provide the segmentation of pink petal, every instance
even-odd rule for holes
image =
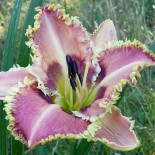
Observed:
[[[116,30],[114,25],[112,21],[108,19],[106,20],[102,23],[100,25],[96,31],[91,35],[91,38],[94,43],[94,45],[103,50],[105,50],[107,47],[108,42],[111,41],[116,41],[117,39]]]
[[[75,117],[65,112],[57,105],[52,103],[52,101],[50,97],[44,96],[44,94],[36,88],[36,85],[31,85],[20,89],[19,93],[17,93],[14,97],[13,101],[6,106],[6,111],[8,115],[7,118],[8,118],[10,122],[9,129],[15,137],[16,138],[26,143],[31,148],[39,144],[43,144],[46,142],[53,140],[57,138],[76,138],[80,135],[79,134],[86,130],[88,125],[90,124],[89,121],[85,121],[81,119]],[[8,110],[9,107],[12,107],[12,109]]]
[[[23,82],[24,78],[27,76],[29,76],[30,79],[30,75],[32,79],[32,77],[28,72],[26,68],[14,68],[6,72],[0,72],[0,99],[4,99],[5,96],[9,95],[9,89],[14,86],[18,85],[18,82]]]
[[[82,25],[78,20],[77,18],[73,17],[69,17],[65,15],[64,10],[60,9],[59,5],[54,5],[53,3],[53,5],[47,7],[41,8],[36,9],[39,13],[35,16],[36,22],[35,20],[34,28],[29,28],[27,31],[27,36],[28,36],[30,40],[28,43],[29,47],[30,45],[36,57],[37,56],[41,57],[42,61],[40,66],[42,67],[45,74],[44,76],[47,81],[43,81],[50,87],[54,87],[54,82],[57,83],[57,81],[65,75],[66,77],[68,76],[68,72],[66,60],[66,54],[70,54],[72,57],[77,63],[79,70],[80,73],[83,74],[85,67],[85,65],[88,61],[90,64],[92,55],[92,50],[90,46],[90,41],[87,35],[85,30],[82,26]],[[35,73],[38,74],[38,72]]]
[[[133,41],[135,42],[126,42],[112,48],[108,49],[100,54],[99,62],[101,69],[98,80],[99,81],[99,85],[101,88],[98,94],[98,98],[104,98],[106,99],[117,98],[123,87],[127,82],[132,85],[136,85],[136,76],[140,76],[139,71],[148,66],[155,65],[155,57],[148,51],[146,47],[139,42],[137,41]]]
[[[87,118],[85,119],[91,119],[89,120],[98,118],[99,115],[107,111],[106,110],[106,109],[102,107],[99,106],[99,103],[103,101],[102,99],[97,99],[99,100],[94,101],[92,104],[87,107],[86,107],[83,109],[79,111],[77,111],[79,112],[74,114],[78,116],[78,117],[82,117],[83,119]]]
[[[122,116],[122,115],[119,109],[115,107],[113,107],[112,111],[107,113],[95,123],[96,123],[102,127],[96,132],[95,138],[96,136],[95,140],[98,140],[115,149],[126,151],[131,150],[139,146],[139,142],[133,130],[132,130],[134,123],[134,122],[129,120],[129,118]]]
[[[71,18],[65,15],[64,10],[60,9],[58,5],[53,5],[48,7],[42,8],[38,8],[39,13],[36,16],[36,18],[35,27],[27,30],[27,34],[30,39],[29,45],[31,46],[35,54],[38,52],[42,55],[44,63],[48,66],[48,65],[53,63],[54,62],[59,62],[62,66],[63,68],[67,67],[66,60],[66,55],[69,54],[72,56],[82,59],[90,58],[92,51],[90,47],[89,41],[84,28],[83,28],[81,23],[77,19],[73,18]],[[32,44],[30,43],[33,42]]]
[[[106,50],[100,54],[99,62],[101,69],[101,71],[98,77],[96,86],[100,88],[99,90],[96,99],[96,101],[89,106],[82,110],[80,112],[81,117],[96,117],[105,112],[105,108],[110,108],[112,104],[116,103],[116,102],[119,98],[120,93],[122,90],[124,85],[128,83],[134,86],[136,83],[136,77],[140,76],[139,71],[148,66],[155,65],[155,57],[148,51],[144,45],[137,41],[133,42],[131,42],[123,43],[119,45],[116,45],[112,48],[110,48]]]

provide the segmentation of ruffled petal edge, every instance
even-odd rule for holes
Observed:
[[[137,46],[137,47],[142,49],[142,53],[143,52],[147,55],[152,59],[153,63],[149,63],[147,62],[140,64],[139,64],[134,67],[133,68],[131,73],[130,74],[130,80],[126,79],[123,79],[118,82],[118,84],[114,85],[114,91],[113,91],[111,96],[112,100],[110,102],[105,100],[102,102],[100,102],[99,106],[102,107],[106,108],[106,111],[110,111],[114,104],[116,104],[118,99],[120,99],[120,93],[122,92],[123,88],[126,84],[128,84],[134,87],[137,83],[137,78],[141,78],[140,71],[147,67],[154,67],[155,65],[155,55],[151,52],[150,52],[146,46],[139,41],[135,39],[135,40],[131,42],[130,40],[129,40],[125,42],[121,41],[117,41],[111,42],[108,44],[108,48],[111,49],[111,48],[115,48],[123,46]]]
[[[99,118],[92,122],[91,126],[90,124],[89,127],[88,132],[87,131],[86,136],[89,131],[89,133],[92,133],[92,137],[89,136],[88,141],[99,141],[114,149],[122,151],[129,151],[135,149],[140,146],[140,142],[137,137],[133,129],[135,121],[131,120],[131,118],[126,117],[122,115],[120,109],[115,106],[113,106],[112,110],[113,110],[119,113],[119,114],[118,118],[119,117],[125,122],[128,124],[128,130],[130,134],[131,134],[133,139],[135,139],[135,144],[131,145],[122,146],[118,144],[117,144],[114,142],[110,141],[106,138],[105,137],[101,138],[99,138],[98,131],[99,133],[101,128],[102,130],[102,119],[108,115],[112,113],[112,111],[110,112],[106,112],[100,115]],[[94,130],[95,129],[97,130]]]
[[[13,104],[12,104],[14,100],[16,95],[20,92],[20,89],[31,85],[37,81],[33,81],[29,79],[27,78],[29,77],[25,77],[23,83],[19,82],[18,85],[19,86],[12,87],[10,90],[10,95],[5,97],[4,102],[6,102],[6,104],[4,106],[4,110],[5,110],[7,115],[5,119],[9,121],[9,124],[7,128],[11,133],[14,136],[15,140],[19,140],[20,141],[24,144],[28,146],[29,146],[28,141],[24,138],[22,134],[18,133],[17,132],[15,129],[15,119],[12,113],[12,108]],[[55,134],[54,136],[50,136],[35,143],[31,146],[30,145],[30,149],[34,149],[36,146],[40,145],[44,145],[46,143],[50,142],[59,138],[62,139],[79,139],[83,138],[88,139],[88,137],[92,137],[99,128],[98,125],[94,124],[90,124],[85,131],[78,134]]]
[[[62,7],[58,4],[54,4],[50,5],[46,5],[45,8],[46,8],[50,11],[57,11],[58,15],[58,19],[62,20],[64,24],[68,26],[73,25],[81,30],[84,34],[86,39],[81,41],[84,43],[86,40],[90,45],[90,51],[92,51],[91,62],[95,70],[95,72],[91,80],[93,82],[95,81],[100,71],[100,68],[98,64],[97,56],[93,52],[95,48],[86,30],[83,26],[81,22],[79,21],[78,17],[74,16],[76,17],[71,16],[71,18],[69,15],[65,14],[65,10],[60,8]],[[26,43],[28,47],[30,47],[32,50],[33,55],[31,57],[33,62],[34,62],[38,59],[37,58],[44,60],[41,58],[43,58],[42,54],[39,51],[36,44],[34,42],[34,33],[38,31],[40,29],[41,23],[42,9],[41,7],[37,7],[36,10],[38,12],[34,17],[35,20],[34,25],[33,27],[29,25],[28,29],[26,31],[26,35],[29,39],[30,40]],[[45,69],[43,69],[45,73],[46,72]],[[42,78],[41,80],[43,81]]]
[[[151,60],[152,58],[152,63],[147,62],[139,64],[134,67],[133,68],[131,73],[130,74],[130,79],[124,79],[120,80],[117,84],[114,85],[114,89],[111,95],[111,100],[105,98],[103,99],[99,99],[98,103],[96,102],[98,105],[98,108],[95,109],[103,108],[100,111],[98,116],[94,116],[93,113],[91,117],[91,115],[84,115],[86,114],[80,111],[74,113],[76,116],[81,118],[85,120],[90,120],[92,121],[98,119],[102,113],[110,112],[114,104],[118,103],[117,102],[120,98],[120,94],[122,91],[124,86],[128,84],[134,87],[135,86],[137,82],[137,78],[141,78],[140,71],[143,69],[147,67],[155,66],[155,58],[154,54],[150,52],[146,46],[139,41],[137,40],[132,41],[132,43],[130,40],[125,42],[121,41],[112,42],[108,44],[108,48],[111,49],[120,47],[125,46],[137,46],[137,47],[142,49],[142,53],[143,52],[150,57]],[[90,105],[91,106],[87,108],[93,108],[94,110],[94,107]],[[95,106],[96,108],[97,106],[97,105]]]

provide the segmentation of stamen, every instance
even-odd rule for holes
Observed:
[[[82,98],[80,93],[76,87],[76,103],[77,103],[79,104],[75,105],[77,110],[79,110],[82,106],[82,99],[84,98]]]
[[[88,64],[87,62],[85,65],[84,73],[81,75],[78,70],[78,66],[75,60],[71,58],[71,56],[70,55],[66,55],[66,61],[68,68],[68,76],[60,80],[58,91],[63,94],[62,95],[63,97],[59,100],[61,101],[57,101],[57,105],[58,103],[63,109],[69,113],[71,113],[74,111],[76,111],[82,109],[87,106],[88,106],[95,100],[97,91],[96,90],[94,86],[89,89],[90,88],[87,82],[90,66],[89,62]],[[82,76],[83,74],[83,78]],[[64,80],[66,81],[63,81]]]
[[[78,68],[77,63],[70,57],[72,56],[66,55],[66,60],[69,71],[69,78],[66,78],[65,87],[65,94],[64,94],[67,106],[69,107],[70,111],[76,111],[81,109],[93,102],[96,94],[97,93],[93,91],[95,90],[89,89],[88,89],[86,81],[88,76],[90,65],[89,63],[86,64],[84,72],[84,76],[82,78],[82,75],[78,72]]]
[[[82,87],[82,86],[79,78],[77,74],[76,76],[76,80],[77,88],[81,93]]]
[[[71,87],[70,92],[70,107],[74,106],[73,105],[73,91]]]
[[[68,54],[66,56],[66,60],[68,68],[68,74],[70,79],[70,83],[73,89],[75,90],[75,87],[77,87],[76,81],[76,77],[78,77],[80,81],[82,87],[82,84],[83,80],[81,75],[82,74],[78,73],[78,67],[76,61],[72,60],[71,56]]]
[[[70,101],[68,99],[68,93],[69,95],[68,90],[68,85],[69,81],[68,77],[65,81],[65,98],[68,105],[70,105]],[[71,89],[72,89],[72,88],[71,87]],[[69,89],[69,91],[70,91],[70,90]]]
[[[66,61],[68,65],[69,65],[73,63],[73,61],[70,55],[67,54],[66,57]]]
[[[70,83],[73,89],[75,90],[76,86],[77,86],[74,78],[70,78]]]
[[[78,75],[78,69],[77,64],[74,60],[71,66],[72,73],[75,79],[76,75],[77,73]]]
[[[83,88],[86,87],[86,81],[89,69],[89,64],[86,64],[84,75],[83,82],[82,88],[83,86]]]
[[[79,107],[80,109],[79,104],[80,102],[81,104],[80,100],[81,102],[80,94],[77,88],[76,89],[76,99],[72,108],[73,110],[77,110]]]
[[[68,76],[71,77],[72,75],[72,67],[71,67],[73,63],[73,61],[70,55],[66,55],[66,60],[68,68]]]
[[[78,77],[80,81],[80,82],[82,86],[83,79],[81,74],[78,74]]]

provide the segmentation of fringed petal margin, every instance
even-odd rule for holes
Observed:
[[[91,36],[91,40],[93,41],[94,45],[95,46],[103,51],[104,50],[107,48],[108,42],[114,41],[118,41],[117,40],[116,30],[114,25],[112,21],[108,19],[106,20],[102,23],[101,23],[97,29]]]
[[[90,121],[85,121],[81,119],[71,115],[65,112],[57,105],[52,103],[52,99],[50,97],[46,96],[38,89],[37,88],[37,83],[29,84],[25,83],[19,88],[18,89],[19,91],[15,94],[11,96],[6,97],[6,102],[8,102],[5,106],[5,110],[7,113],[7,117],[6,117],[9,121],[10,122],[8,128],[17,140],[19,140],[28,145],[29,148],[33,148],[38,145],[42,145],[48,142],[58,138],[72,138],[76,139],[85,137],[81,134],[85,131],[90,123]]]
[[[14,86],[17,85],[18,85],[18,83],[23,81],[25,77],[30,77],[28,78],[33,79],[33,76],[29,73],[27,69],[30,67],[24,68],[18,67],[17,69],[14,65],[14,67],[9,70],[10,71],[4,72],[0,72],[0,99],[4,100],[2,99],[6,98],[4,97],[10,94],[9,89]]]
[[[110,44],[108,49],[100,54],[99,62],[100,68],[101,66],[101,71],[98,77],[98,87],[100,87],[99,93],[98,94],[98,98],[108,99],[107,100],[107,102],[113,100],[118,100],[120,92],[122,91],[123,86],[127,83],[128,83],[133,86],[137,83],[136,77],[140,77],[140,73],[139,72],[146,67],[155,65],[155,57],[143,44],[136,40],[132,41],[134,42],[126,41],[128,42],[115,42]]]
[[[68,139],[75,139],[86,138],[94,141],[98,140],[106,144],[111,147],[116,149],[125,151],[130,150],[136,147],[139,143],[132,129],[133,125],[129,120],[121,115],[119,110],[114,106],[111,112],[107,112],[103,114],[96,120],[92,120],[92,124],[89,120],[83,120],[67,113],[62,110],[58,105],[52,103],[52,99],[44,95],[41,91],[37,89],[37,83],[25,78],[23,84],[19,84],[14,90],[19,90],[11,94],[13,95],[5,97],[5,102],[8,102],[5,105],[5,110],[7,114],[6,120],[7,119],[9,120],[9,124],[8,128],[16,139],[28,145],[28,147],[32,149],[38,145],[43,145],[46,143],[59,138]]]
[[[94,117],[98,117],[101,113],[108,111],[110,111],[112,107],[116,102],[119,98],[120,93],[121,93],[123,88],[127,83],[133,86],[135,86],[137,81],[136,78],[141,76],[139,72],[143,69],[149,66],[154,66],[155,64],[155,57],[143,44],[136,40],[132,41],[134,42],[126,41],[128,42],[114,42],[110,44],[108,49],[107,49],[101,53],[100,54],[99,60],[99,64],[101,68],[101,72],[99,74],[96,84],[99,89],[98,91],[98,95],[95,102],[93,103],[89,106],[82,110],[78,112],[78,117],[81,117],[80,116],[84,119],[86,118],[91,120],[96,118]]]
[[[34,28],[30,27],[27,30],[26,34],[29,38],[27,45],[31,47],[34,55],[33,58],[33,63],[37,57],[41,57],[42,61],[41,68],[42,66],[43,70],[47,77],[47,81],[44,81],[41,79],[44,83],[48,83],[48,87],[54,90],[55,83],[59,83],[58,81],[63,78],[68,76],[68,69],[66,61],[66,55],[69,54],[76,62],[78,67],[79,73],[83,76],[85,69],[86,63],[89,63],[91,68],[89,74],[92,75],[87,77],[97,76],[96,75],[95,67],[92,64],[92,53],[93,55],[92,46],[90,39],[82,25],[79,21],[77,17],[69,17],[69,15],[66,15],[64,10],[58,5],[53,4],[43,8],[41,7],[37,8],[38,14],[36,14],[35,19]],[[40,74],[37,72],[36,70],[36,74]],[[91,80],[93,79],[88,79]]]
[[[128,151],[134,149],[140,145],[140,143],[136,136],[136,135],[132,129],[134,125],[134,121],[130,121],[130,119],[122,115],[120,110],[116,107],[114,105],[111,111],[104,114],[96,121],[91,124],[95,126],[98,126],[99,129],[95,133],[94,137],[91,139],[89,140],[99,141],[103,142],[103,143],[112,148],[123,151]]]

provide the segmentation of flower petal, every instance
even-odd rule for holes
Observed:
[[[104,114],[102,118],[100,118],[95,122],[94,123],[99,125],[100,127],[100,129],[96,132],[94,140],[98,140],[115,149],[124,151],[128,151],[133,149],[139,146],[140,143],[132,129],[134,125],[134,122],[129,120],[129,118],[125,117],[122,115],[120,110],[114,106],[111,112],[106,112],[108,113]]]
[[[9,89],[14,86],[17,85],[18,85],[18,83],[23,81],[26,76],[29,76],[29,78],[31,77],[32,79],[32,77],[28,72],[26,68],[22,68],[18,67],[20,68],[13,68],[6,72],[0,72],[0,99],[4,99],[5,96],[9,95]]]
[[[87,62],[91,64],[92,54],[92,49],[90,44],[90,40],[85,30],[82,25],[76,17],[70,17],[65,14],[64,10],[60,9],[60,6],[55,4],[42,8],[37,8],[38,13],[35,17],[35,21],[34,28],[29,27],[26,33],[30,40],[27,44],[32,48],[33,52],[36,57],[42,57],[41,64],[41,68],[42,66],[45,76],[47,81],[43,81],[44,83],[48,83],[48,87],[54,89],[54,83],[58,83],[57,81],[63,78],[68,76],[68,69],[66,61],[66,55],[69,54],[76,62],[78,67],[79,73],[83,76],[85,68]],[[90,72],[95,74],[94,69]],[[34,62],[35,61],[35,57],[34,58]],[[35,73],[38,74],[38,72]]]
[[[87,107],[86,107],[83,109],[79,111],[75,111],[74,114],[74,115],[83,119],[86,120],[94,121],[94,120],[98,119],[99,115],[105,113],[106,111],[107,110],[103,107],[102,106],[101,108],[99,103],[104,101],[101,99],[97,99],[99,100],[94,101],[92,104]]]
[[[28,44],[31,46],[35,55],[39,55],[41,54],[43,58],[43,63],[45,63],[48,67],[49,63],[50,65],[54,62],[58,62],[62,66],[60,67],[65,68],[67,67],[66,60],[66,55],[69,54],[74,57],[77,57],[81,59],[81,60],[86,59],[90,59],[91,53],[92,55],[92,49],[91,51],[89,40],[84,28],[83,28],[81,23],[79,22],[77,18],[70,17],[66,15],[65,14],[64,10],[60,9],[60,6],[58,5],[53,4],[53,5],[45,7],[46,8],[38,8],[37,11],[39,12],[35,17],[36,21],[35,22],[35,27],[33,28],[30,27],[27,31],[27,36],[28,36],[30,40]]]
[[[109,41],[116,41],[117,39],[116,30],[114,25],[112,21],[108,19],[106,20],[102,23],[100,25],[96,31],[91,35],[91,38],[94,43],[94,45],[103,50],[105,50],[107,47]]]
[[[117,100],[119,95],[122,90],[123,86],[127,83],[132,84],[130,85],[135,85],[137,81],[136,82],[136,77],[140,77],[139,71],[148,66],[155,65],[155,56],[149,52],[145,46],[141,43],[137,41],[131,42],[127,42],[123,43],[119,42],[111,48],[108,49],[100,54],[99,62],[101,69],[98,79],[100,90],[98,94],[98,99],[102,98],[106,100],[110,100],[112,99]]]
[[[101,72],[100,72],[96,83],[98,83],[98,89],[99,87],[97,98],[96,96],[96,101],[89,106],[79,112],[78,111],[78,116],[83,118],[88,117],[93,119],[106,111],[108,111],[111,109],[112,105],[116,103],[116,102],[119,98],[120,93],[123,89],[124,85],[128,83],[134,86],[137,82],[136,77],[140,77],[139,71],[148,66],[155,65],[155,56],[148,51],[146,47],[139,42],[138,41],[130,42],[129,41],[124,43],[121,42],[117,42],[118,44],[115,43],[112,47],[108,49],[101,53],[100,54],[99,60],[99,64],[101,68]]]
[[[37,145],[46,143],[46,142],[59,138],[80,138],[80,133],[82,136],[82,132],[87,129],[87,127],[90,123],[89,121],[85,121],[76,117],[73,116],[65,112],[57,105],[52,103],[52,101],[50,97],[44,95],[41,91],[37,89],[37,84],[33,84],[33,85],[20,88],[20,90],[14,97],[13,95],[12,101],[6,105],[5,109],[8,115],[7,118],[10,122],[8,129],[12,132],[16,139],[20,140],[28,145],[28,147],[32,148]]]

